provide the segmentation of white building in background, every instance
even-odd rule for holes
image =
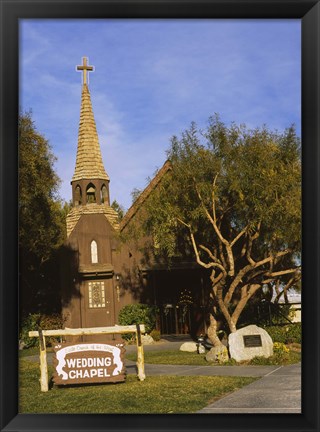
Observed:
[[[290,305],[290,312],[289,319],[293,322],[301,322],[301,293],[298,293],[294,291],[293,292],[289,292],[287,296]],[[279,304],[285,304],[283,295],[279,301]],[[274,295],[271,301],[274,302],[276,296]]]

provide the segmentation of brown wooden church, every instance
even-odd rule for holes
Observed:
[[[88,71],[92,71],[94,67],[87,65],[87,58],[83,57],[83,65],[76,67],[83,72],[83,78],[77,153],[74,173],[71,181],[73,206],[67,217],[67,240],[63,254],[62,279],[62,296],[63,312],[66,327],[76,328],[83,327],[112,326],[118,324],[118,315],[121,308],[127,304],[139,302],[159,306],[158,328],[162,334],[183,333],[197,334],[206,329],[204,304],[207,305],[206,287],[209,281],[205,272],[192,261],[186,262],[180,261],[169,269],[165,265],[156,263],[152,258],[154,245],[152,239],[144,238],[139,245],[133,241],[124,242],[120,241],[120,234],[125,233],[143,210],[143,205],[152,191],[170,170],[170,166],[167,161],[120,222],[117,213],[110,205],[109,184],[110,180],[103,163],[87,80]],[[148,252],[149,260],[141,249],[141,243]]]

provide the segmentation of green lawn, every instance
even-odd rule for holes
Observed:
[[[124,383],[65,387],[58,387],[54,386],[46,393],[41,392],[39,381],[40,372],[38,363],[31,362],[21,357],[20,362],[19,413],[116,413],[140,414],[157,413],[193,413],[225,395],[253,382],[257,378],[231,377],[208,377],[194,376],[190,377],[176,376],[148,376],[145,381],[141,382],[133,375],[129,375]],[[49,377],[54,370],[49,365]]]
[[[154,364],[162,364],[185,365],[197,365],[201,366],[220,365],[217,363],[210,363],[206,361],[205,356],[197,353],[184,352],[177,350],[169,350],[167,351],[148,351],[144,353],[145,363]],[[275,356],[268,358],[256,358],[248,362],[244,362],[238,363],[233,360],[229,360],[229,362],[222,364],[225,365],[265,365],[283,365],[297,363],[301,361],[301,353],[293,350],[290,350],[288,358],[284,360],[279,360],[279,358]],[[136,361],[136,353],[127,353],[126,359]]]
[[[26,357],[35,355],[39,355],[39,347],[33,347],[31,348],[26,349],[22,350],[19,350],[19,357]],[[52,352],[53,350],[53,348],[51,347],[47,347],[46,349],[47,353]]]

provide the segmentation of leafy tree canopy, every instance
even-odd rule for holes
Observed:
[[[168,257],[185,253],[188,248],[187,243],[198,263],[211,271],[213,308],[212,319],[221,312],[229,325],[230,331],[234,331],[239,316],[247,302],[259,288],[279,282],[288,287],[293,285],[300,277],[301,209],[301,171],[300,142],[292,126],[282,133],[269,131],[266,127],[250,130],[245,126],[232,124],[228,128],[216,114],[210,120],[206,131],[200,132],[194,124],[178,138],[173,136],[168,155],[172,168],[171,173],[164,178],[146,204],[147,211],[143,226],[144,230],[156,238],[158,249],[165,252]]]
[[[33,311],[40,307],[40,299],[42,305],[46,297],[50,303],[50,283],[54,283],[57,290],[56,270],[53,258],[57,249],[62,243],[65,237],[65,216],[68,210],[69,205],[60,201],[57,191],[60,181],[54,170],[55,157],[48,142],[36,129],[30,112],[19,115],[19,239],[22,306],[29,311]]]
[[[113,200],[113,203],[112,201],[111,206],[118,214],[119,221],[121,221],[123,219],[125,211],[123,206],[116,201],[118,200]]]

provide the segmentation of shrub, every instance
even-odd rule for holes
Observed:
[[[286,342],[286,331],[284,326],[271,326],[269,327],[265,327],[265,329],[270,336],[272,338],[273,342],[277,342],[284,343]]]
[[[120,311],[119,314],[119,324],[121,325],[144,324],[146,333],[149,333],[155,328],[157,308],[155,307],[144,304],[132,304],[124,306]],[[124,339],[128,340],[132,339],[132,335],[123,335]]]
[[[30,314],[22,319],[20,327],[20,333],[19,338],[24,344],[24,348],[30,348],[35,346],[39,346],[39,338],[35,337],[31,338],[28,335],[29,331],[38,331],[39,327],[45,330],[61,329],[63,326],[63,320],[60,314],[47,315],[35,314]],[[57,338],[52,337],[48,338],[47,336],[46,340],[46,344],[49,346],[57,342]]]
[[[287,348],[285,344],[279,342],[275,342],[273,345],[273,355],[274,359],[280,362],[285,361],[289,359],[289,355],[290,351],[289,348]]]
[[[272,364],[272,361],[268,358],[261,356],[257,356],[253,358],[252,358],[249,363],[251,365],[267,365]]]
[[[153,341],[158,341],[162,338],[161,337],[160,331],[159,331],[155,329],[154,329],[150,332],[150,336],[155,340]]]
[[[302,332],[301,323],[296,323],[288,326],[287,327],[286,325],[287,329],[286,335],[287,333],[287,339],[286,343],[297,343],[301,344],[302,338]]]
[[[292,343],[297,343],[301,344],[301,334],[302,336],[301,327],[301,323],[295,323],[282,326],[275,326],[265,327],[265,329],[273,340],[273,342],[277,342],[285,344]]]
[[[29,331],[36,330],[38,330],[41,316],[40,314],[29,314],[29,315],[22,319],[22,321],[20,325],[20,332],[19,337],[20,341],[24,343],[24,348],[29,348],[34,346],[38,346],[39,341],[38,338],[30,338],[28,335]]]

